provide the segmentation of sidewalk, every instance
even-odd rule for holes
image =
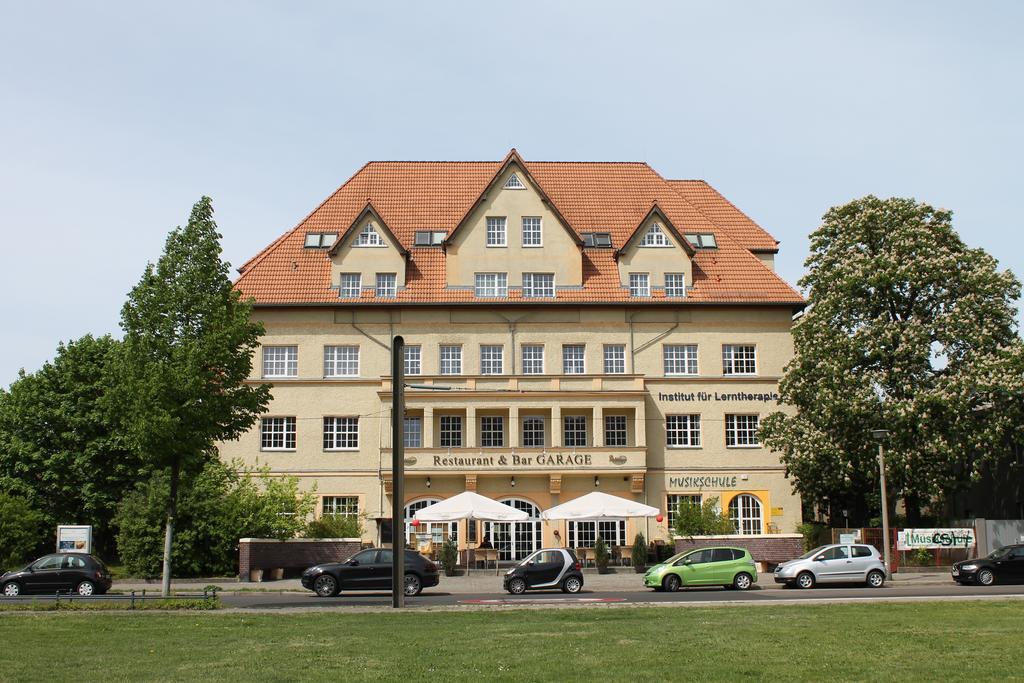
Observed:
[[[201,592],[205,586],[214,585],[224,592],[249,592],[256,591],[279,592],[306,592],[298,579],[288,579],[255,583],[222,578],[177,580],[172,582],[172,592]],[[467,575],[451,577],[441,576],[440,585],[427,591],[441,591],[454,594],[498,593],[502,590],[501,572],[496,574],[494,570],[473,570]],[[584,570],[585,591],[616,592],[643,590],[642,576],[632,571],[611,573],[602,575],[593,570]],[[917,573],[895,573],[889,584],[896,586],[918,586],[946,584],[952,582],[948,573]],[[113,590],[118,591],[145,590],[149,593],[159,591],[161,586],[159,580],[148,582],[137,580],[114,581]],[[756,584],[759,589],[780,590],[783,586],[775,583],[771,573],[760,573]]]

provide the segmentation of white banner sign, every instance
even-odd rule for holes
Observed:
[[[975,533],[973,528],[948,528],[944,529],[904,529],[898,531],[897,544],[897,550],[949,548],[966,548],[975,546]]]
[[[57,529],[57,552],[71,552],[92,553],[92,526],[60,525]]]

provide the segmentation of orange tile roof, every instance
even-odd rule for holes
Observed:
[[[672,303],[704,303],[803,304],[802,296],[752,254],[750,250],[775,249],[776,241],[703,181],[667,181],[645,163],[567,162],[522,162],[575,233],[609,232],[613,249],[583,248],[583,288],[557,291],[555,299],[529,299],[530,303],[647,303],[667,301],[658,289],[648,298],[632,297],[620,284],[614,251],[624,245],[655,203],[681,233],[715,233],[718,249],[699,249],[693,259],[693,283],[686,298]],[[339,298],[336,282],[331,283],[331,263],[325,250],[303,248],[306,232],[346,232],[369,202],[409,253],[405,286],[394,298],[382,299],[364,291],[358,304],[457,303],[522,301],[519,290],[510,290],[508,299],[481,299],[469,288],[454,289],[446,287],[444,249],[412,246],[416,230],[453,231],[492,180],[503,162],[369,162],[301,222],[243,265],[235,287],[258,304],[357,304],[357,300]]]

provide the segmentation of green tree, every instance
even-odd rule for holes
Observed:
[[[15,492],[27,498],[32,506],[43,515],[46,533],[51,535],[58,524],[88,524],[94,527],[93,539],[100,554],[109,555],[114,548],[110,520],[120,499],[147,472],[147,466],[126,443],[111,415],[101,408],[100,402],[109,392],[108,371],[120,344],[109,336],[95,337],[87,335],[77,340],[59,345],[54,359],[32,374],[21,373],[8,391],[0,391],[0,489]]]
[[[776,412],[761,423],[761,439],[779,453],[803,498],[812,502],[830,501],[850,510],[852,518],[865,521],[878,506],[877,444],[870,438],[871,429],[889,429],[886,453],[890,508],[903,497],[910,523],[915,523],[921,504],[953,493],[978,475],[982,462],[1006,454],[1008,440],[1021,437],[1022,347],[1016,330],[1014,303],[1020,295],[1019,281],[1008,271],[999,271],[996,260],[982,250],[968,248],[953,229],[951,213],[908,199],[867,197],[827,211],[819,228],[812,234],[808,273],[799,283],[809,292],[808,307],[794,328],[795,354],[780,385],[781,402],[796,409],[795,413]]]
[[[25,498],[0,492],[0,573],[21,566],[40,545],[40,533],[45,521],[43,514],[33,508]]]
[[[204,196],[193,208],[188,224],[169,233],[160,261],[149,265],[122,309],[123,346],[116,367],[115,390],[107,406],[121,417],[130,442],[155,468],[169,472],[163,567],[163,592],[169,594],[172,556],[171,551],[179,486],[184,476],[199,472],[205,463],[217,458],[215,443],[237,438],[252,426],[270,400],[269,386],[246,384],[252,365],[252,356],[264,328],[250,319],[251,302],[242,300],[229,279],[229,265],[223,261],[211,200]]]
[[[678,535],[687,537],[696,536],[736,534],[735,524],[718,509],[718,497],[711,497],[703,501],[700,506],[684,499],[679,501],[674,521],[674,530]]]

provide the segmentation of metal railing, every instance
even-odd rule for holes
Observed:
[[[44,600],[48,601],[52,600],[58,606],[62,601],[70,603],[79,602],[85,603],[92,602],[115,602],[128,603],[125,609],[135,609],[137,603],[142,603],[147,601],[172,600],[194,600],[216,598],[219,591],[215,589],[204,588],[202,592],[182,593],[175,593],[166,598],[162,595],[160,591],[132,590],[126,593],[113,593],[85,596],[69,592],[40,593],[14,596],[0,596],[0,604],[8,603],[29,602]]]

